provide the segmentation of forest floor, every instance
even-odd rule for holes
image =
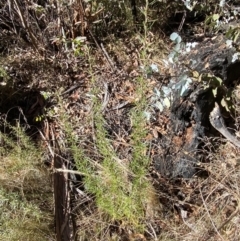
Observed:
[[[0,154],[3,163],[0,168],[0,206],[2,210],[0,216],[0,240],[55,240],[56,224],[54,220],[55,192],[53,183],[55,173],[61,173],[66,179],[66,186],[69,193],[68,220],[71,240],[174,240],[201,240],[238,240],[240,229],[240,193],[239,186],[240,180],[239,149],[222,137],[208,136],[201,139],[201,153],[204,158],[195,162],[197,171],[190,179],[169,174],[167,159],[162,159],[171,145],[178,146],[178,152],[185,153],[183,136],[172,137],[171,120],[171,100],[164,105],[160,100],[157,107],[154,97],[163,86],[167,86],[175,72],[173,67],[167,62],[174,45],[164,32],[156,34],[146,28],[145,32],[133,34],[121,33],[121,37],[110,35],[99,41],[95,39],[94,34],[86,30],[86,37],[71,43],[58,43],[59,39],[52,40],[53,49],[34,48],[21,38],[17,39],[8,32],[1,33],[2,41],[7,43],[0,58],[0,108],[1,119]],[[235,128],[239,129],[240,119],[240,88],[238,82],[233,87],[232,97],[235,105]],[[60,157],[62,164],[61,168],[56,168],[54,161],[56,157]]]

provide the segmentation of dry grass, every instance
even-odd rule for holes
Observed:
[[[18,127],[10,127],[11,133],[5,134],[1,133],[1,152],[0,152],[2,163],[0,170],[0,189],[1,209],[0,220],[1,224],[0,239],[8,241],[13,240],[53,240],[54,235],[51,228],[53,220],[53,216],[51,215],[52,199],[52,193],[51,188],[49,185],[49,175],[40,165],[42,157],[42,152],[38,147],[31,143],[29,139],[24,133],[22,129]]]

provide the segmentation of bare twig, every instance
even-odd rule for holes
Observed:
[[[117,105],[110,109],[111,110],[117,110],[121,109],[130,104],[132,104],[128,101],[124,101],[124,102]]]
[[[102,43],[101,44],[101,48],[107,60],[113,69],[115,69],[115,66],[113,62],[109,56],[107,52]]]
[[[37,50],[38,52],[38,42],[36,37],[35,37],[31,28],[27,23],[26,19],[25,18],[19,2],[19,0],[14,0],[14,2],[16,6],[16,10],[21,20],[23,26],[27,31],[30,37],[32,44],[36,51]]]
[[[103,111],[106,107],[108,105],[109,99],[108,87],[107,83],[104,82],[104,101],[103,99],[101,110]]]
[[[186,12],[185,10],[180,24],[178,30],[178,32],[181,32],[182,28],[186,18]]]
[[[227,220],[222,223],[217,229],[220,230],[232,220],[239,212],[239,205],[236,209]]]
[[[54,151],[52,149],[50,143],[49,145],[49,141],[47,141],[45,137],[41,131],[39,130],[38,130],[40,134],[43,141],[44,141],[47,146],[50,153],[53,158],[54,156]]]

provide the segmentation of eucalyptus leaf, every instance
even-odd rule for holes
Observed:
[[[193,77],[195,78],[199,78],[199,73],[197,71],[193,71],[192,74]]]
[[[227,47],[232,48],[233,47],[232,43],[234,42],[231,40],[227,40],[226,43]]]
[[[181,50],[181,45],[182,44],[178,43],[174,46],[173,50],[177,53]]]
[[[182,40],[181,36],[177,33],[175,32],[173,32],[170,36],[170,38],[173,42],[178,43],[180,43]]]
[[[186,90],[187,92],[189,88],[191,83],[192,83],[192,79],[190,78],[185,74],[186,75],[182,75],[180,78],[180,80],[172,87],[176,90],[179,91],[180,95],[180,96],[184,96],[186,94]]]
[[[189,77],[185,84],[184,86],[183,84],[181,91],[180,92],[180,96],[185,97],[183,96],[188,96],[190,91],[190,87],[189,89],[191,82],[192,84],[192,81]]]
[[[213,14],[212,17],[213,20],[215,21],[219,19],[220,15],[218,14]]]
[[[233,40],[235,42],[237,42],[238,36],[239,38],[240,31],[239,31],[235,33]]]
[[[144,116],[146,117],[147,121],[150,121],[151,115],[151,113],[147,111],[144,111]]]
[[[159,72],[158,66],[155,64],[151,64],[150,67],[152,71],[152,72],[157,73]]]
[[[212,92],[213,94],[216,99],[217,93],[217,91],[218,87],[214,88],[213,87]]]
[[[163,94],[165,97],[169,96],[172,91],[172,89],[166,86],[163,86],[161,90],[162,90]]]
[[[174,58],[176,54],[176,53],[172,51],[168,56],[168,61],[173,64],[174,62]]]
[[[219,6],[222,7],[224,7],[225,4],[225,0],[220,0]]]
[[[173,41],[175,41],[178,37],[179,36],[178,33],[174,32],[170,35],[170,39]]]
[[[159,101],[158,100],[155,104],[155,107],[159,109],[160,111],[161,112],[162,112],[164,108],[163,107],[162,103]]]
[[[228,105],[224,98],[221,100],[221,104],[223,108],[224,107],[229,113],[230,111],[228,107]]]
[[[163,103],[165,107],[169,108],[171,106],[171,102],[170,102],[169,98],[165,97],[167,98],[164,98]]]
[[[154,92],[159,98],[160,96],[160,91],[156,88],[154,88]]]

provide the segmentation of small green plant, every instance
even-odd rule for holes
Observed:
[[[198,80],[199,81],[202,83],[204,89],[208,89],[211,88],[214,98],[219,99],[220,99],[220,104],[229,112],[233,110],[234,108],[234,106],[232,100],[232,90],[227,89],[223,83],[222,79],[216,76],[209,74],[203,74],[199,75]]]
[[[209,16],[208,16],[205,21],[205,29],[209,29],[211,31],[216,30],[218,27],[218,23],[220,16],[219,14],[213,14]]]
[[[232,41],[237,42],[238,38],[239,40],[240,31],[240,27],[230,27],[226,33],[226,37],[229,39],[234,40]]]
[[[83,52],[83,47],[85,43],[86,39],[86,37],[76,37],[72,42],[72,44],[74,52],[75,57],[77,57],[83,55],[84,51]]]
[[[7,83],[9,79],[9,77],[6,71],[3,66],[0,66],[0,85],[4,85],[3,86],[7,85]]]

